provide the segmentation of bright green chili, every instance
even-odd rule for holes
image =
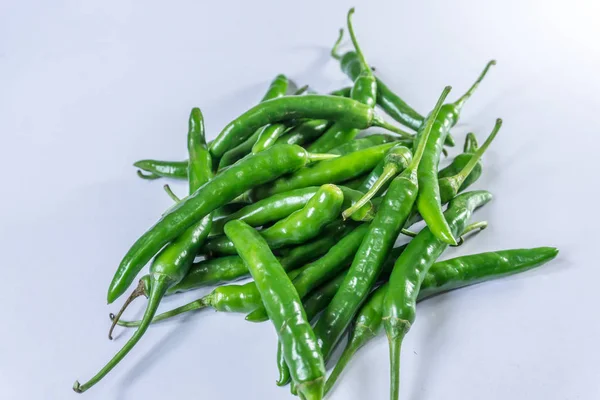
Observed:
[[[133,299],[141,295],[148,295],[148,304],[139,328],[112,360],[87,382],[81,385],[76,381],[73,388],[76,392],[81,393],[87,390],[98,382],[118,364],[138,342],[144,334],[152,320],[163,296],[170,287],[175,285],[185,277],[193,262],[197,252],[210,232],[212,219],[210,213],[184,231],[182,235],[162,249],[151,264],[149,274],[142,278],[138,287],[126,302],[113,323],[109,332],[109,338],[111,338],[112,331],[120,316]],[[212,178],[212,163],[210,154],[206,145],[203,117],[199,108],[193,108],[189,118],[188,141],[189,163],[188,171],[189,181],[189,190],[191,194]]]
[[[353,79],[354,83],[350,94],[351,98],[372,108],[375,106],[377,95],[377,85],[376,80],[361,50],[353,30],[352,19],[354,8],[351,8],[347,15],[347,23],[350,34],[357,56],[357,61],[361,67],[360,73]],[[337,122],[331,127],[324,134],[308,147],[309,151],[314,152],[322,152],[352,140],[358,134],[359,130],[342,122]],[[407,134],[401,133],[405,137]]]
[[[467,162],[463,165],[462,169],[455,174],[450,176],[446,176],[438,179],[439,192],[441,204],[445,204],[452,200],[458,193],[467,187],[465,183],[471,184],[475,181],[472,179],[474,171],[478,167],[481,172],[481,165],[479,161],[497,134],[502,125],[502,119],[497,119],[493,130],[484,143],[475,153],[467,155]],[[406,222],[405,228],[421,220],[421,216],[415,208]],[[479,178],[476,174],[475,179]]]
[[[328,151],[328,154],[345,155],[353,152],[362,150],[371,147],[387,143],[398,142],[398,138],[391,135],[383,134],[374,134],[367,136],[352,140],[339,146],[333,148]]]
[[[223,226],[229,221],[235,219],[243,220],[251,226],[257,227],[286,218],[292,213],[302,208],[315,194],[319,189],[318,185],[276,194],[248,205],[236,212],[214,222],[210,235],[218,235],[223,233]],[[350,206],[356,203],[361,197],[361,193],[343,186],[337,186],[342,190],[344,197],[343,207]],[[373,208],[372,204],[365,204],[359,210],[354,219],[358,221],[364,221],[371,220],[373,216]]]
[[[410,164],[403,173],[394,179],[384,197],[364,239],[355,256],[345,280],[340,289],[320,318],[315,326],[315,330],[323,356],[327,360],[356,312],[373,287],[391,248],[396,240],[405,221],[411,212],[418,190],[417,172],[427,142],[427,138],[432,129],[435,119],[444,101],[451,88],[446,86],[426,122],[421,141]]]
[[[395,263],[389,282],[389,288],[384,299],[383,319],[390,346],[391,378],[391,399],[397,399],[399,395],[399,371],[400,351],[402,340],[410,328],[415,319],[415,307],[419,289],[430,267],[448,246],[448,244],[438,239],[432,232],[430,228],[426,226],[408,245],[406,249]],[[484,205],[492,199],[492,195],[486,191],[474,191],[459,195],[451,201],[447,210],[444,214],[453,237],[457,235],[463,231],[474,210]]]
[[[216,209],[226,204],[253,187],[270,181],[280,176],[294,171],[313,161],[332,157],[328,155],[313,155],[297,145],[277,145],[236,164],[205,184],[192,194],[183,200],[167,213],[152,227],[137,240],[121,262],[108,290],[108,303],[112,303],[117,298],[128,288],[141,268],[167,243],[179,236],[189,227]]]
[[[340,214],[344,198],[344,195],[340,188],[334,185],[329,184],[321,186],[303,208],[294,212],[287,217],[277,222],[269,228],[260,231],[260,235],[266,240],[272,250],[287,246],[301,244],[318,235],[326,225],[337,219]],[[235,254],[236,250],[232,241],[225,236],[221,236],[210,239],[202,249],[209,254]]]
[[[225,233],[234,243],[239,255],[247,265],[255,282],[270,319],[274,326],[282,346],[283,353],[293,379],[303,400],[318,400],[322,399],[325,376],[325,367],[322,356],[317,350],[316,339],[299,297],[292,283],[260,234],[251,227],[242,221],[230,221],[225,227]]]
[[[459,257],[435,263],[427,273],[421,285],[417,299],[419,301],[452,290],[479,283],[523,272],[540,266],[555,258],[558,253],[557,248],[547,247],[507,250],[477,254]],[[350,330],[348,342],[334,369],[326,382],[325,393],[329,392],[354,354],[370,340],[381,332],[382,328],[383,301],[389,285],[385,284],[377,289],[359,311],[353,325]]]
[[[161,177],[165,177],[177,179],[187,179],[187,175],[188,161],[167,161],[146,159],[144,160],[140,160],[132,164],[136,167],[139,168],[137,172],[138,176],[143,179],[152,180],[157,179]]]
[[[307,168],[303,168],[267,184],[257,187],[250,192],[250,198],[254,201],[268,197],[275,194],[309,186],[314,186],[329,183],[339,183],[361,175],[370,170],[381,160],[385,157],[386,152],[396,143],[387,143],[380,145],[371,147],[358,151],[347,154],[338,158],[317,163]]]
[[[300,298],[304,298],[310,291],[328,281],[336,275],[351,262],[368,229],[368,224],[362,224],[356,228],[337,243],[322,257],[305,266],[302,271],[293,281],[294,286]],[[247,321],[258,322],[266,321],[268,318],[265,308],[259,307],[246,317]]]
[[[454,103],[444,105],[437,118],[435,127],[427,144],[426,150],[419,168],[419,195],[417,199],[417,206],[420,213],[435,236],[441,240],[449,244],[456,245],[456,240],[452,236],[448,225],[443,216],[441,205],[441,201],[437,177],[439,161],[444,141],[451,127],[455,125],[458,120],[462,107],[478,86],[485,76],[492,65],[495,65],[495,61],[491,60],[487,65],[476,81],[466,93]],[[418,136],[416,140],[421,140]]]

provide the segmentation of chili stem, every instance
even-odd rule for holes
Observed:
[[[151,173],[143,174],[145,173],[141,171],[143,170],[137,170],[136,172],[139,177],[146,180],[155,180],[160,178],[160,176],[153,173]]]
[[[73,390],[78,393],[83,393],[97,383],[113,369],[129,352],[134,347],[144,334],[149,326],[162,298],[168,287],[166,280],[159,280],[150,290],[148,305],[141,323],[139,327],[130,339],[104,367],[93,377],[87,382],[82,385],[76,380],[73,386]]]
[[[152,323],[158,322],[167,319],[174,317],[183,313],[202,309],[208,307],[210,304],[210,294],[207,296],[176,308],[160,314],[156,316],[152,319]],[[135,327],[140,326],[142,320],[132,321],[119,320],[117,323],[119,326],[130,327]]]
[[[349,11],[347,15],[347,23],[349,34],[357,55],[362,68],[362,73],[370,76],[374,76],[359,45],[354,32],[352,21],[352,17],[355,11],[353,6]]]
[[[477,79],[465,94],[454,103],[457,113],[459,113],[464,104],[471,96],[484,78],[491,67],[491,66],[496,65],[496,60],[490,60],[487,64],[483,71]]]
[[[330,53],[333,58],[337,60],[341,60],[342,56],[338,52],[339,47],[341,43],[343,36],[344,30],[345,29],[341,28],[339,30],[339,34],[338,38],[334,44],[332,48]]]
[[[144,281],[140,280],[136,288],[126,300],[116,316],[113,315],[112,321],[113,321],[109,330],[108,336],[109,340],[113,340],[112,333],[120,318],[129,305],[138,297],[145,295],[145,286]]]
[[[171,189],[169,184],[165,184],[163,187],[164,190],[167,194],[175,203],[179,203],[181,200]]]
[[[395,177],[398,172],[398,166],[394,163],[390,163],[385,165],[382,173],[380,176],[370,189],[353,205],[344,211],[342,214],[343,219],[345,220],[370,201],[389,180]]]

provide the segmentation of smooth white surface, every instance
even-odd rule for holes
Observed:
[[[70,390],[74,380],[87,381],[131,334],[119,329],[116,342],[107,341],[108,317],[122,302],[106,307],[105,292],[116,266],[130,245],[171,204],[160,188],[165,181],[146,182],[137,178],[131,163],[139,158],[185,159],[186,118],[192,106],[201,106],[211,138],[230,120],[259,100],[269,80],[280,72],[323,91],[349,84],[328,53],[350,5],[357,5],[355,25],[366,55],[385,81],[420,112],[428,112],[444,85],[453,84],[452,99],[465,91],[490,57],[499,63],[467,105],[454,134],[460,146],[469,129],[486,136],[497,117],[504,117],[505,125],[485,158],[485,173],[475,187],[492,190],[496,200],[475,215],[490,222],[489,229],[446,256],[498,249],[554,245],[562,250],[557,261],[524,275],[454,292],[423,303],[403,349],[402,400],[463,399],[511,400],[553,399],[600,399],[600,345],[598,239],[598,182],[600,59],[597,1],[473,0],[405,2],[322,1],[280,2],[14,1],[0,5],[0,115],[2,182],[0,240],[2,263],[0,350],[0,399],[291,399],[288,390],[275,387],[275,334],[270,324],[247,324],[241,315],[222,315],[209,311],[152,327],[134,351],[102,382],[80,398]],[[388,360],[386,339],[382,336],[359,352],[330,399],[388,399]],[[139,299],[127,314],[138,317],[144,301]],[[166,299],[163,310],[184,302],[184,298]],[[179,183],[173,188],[182,195],[186,185]]]

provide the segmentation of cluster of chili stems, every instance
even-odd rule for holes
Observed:
[[[138,328],[133,335],[108,364],[86,383],[73,385],[76,392],[85,392],[113,369],[143,336],[151,323],[210,306],[218,311],[247,313],[248,321],[271,321],[278,334],[278,385],[291,384],[292,392],[307,400],[321,399],[329,392],[356,351],[384,329],[390,344],[390,399],[399,399],[399,366],[402,341],[415,320],[416,302],[440,293],[534,268],[556,257],[558,250],[550,247],[498,251],[436,261],[448,246],[459,246],[467,233],[485,229],[487,222],[469,222],[474,211],[492,199],[491,193],[483,190],[463,192],[482,175],[481,158],[498,133],[503,121],[498,119],[490,135],[480,147],[473,132],[466,136],[464,149],[445,169],[438,168],[446,146],[455,146],[449,130],[457,123],[462,109],[495,61],[490,61],[473,85],[455,102],[445,103],[451,87],[446,87],[426,117],[414,110],[375,76],[358,43],[352,28],[353,8],[347,14],[347,27],[354,50],[339,54],[343,30],[330,53],[354,84],[326,95],[315,94],[306,87],[297,88],[285,75],[276,76],[260,103],[229,123],[212,142],[206,142],[203,115],[198,107],[191,111],[188,129],[188,160],[180,161],[141,160],[135,163],[140,177],[151,180],[163,177],[188,180],[190,193],[180,200],[166,184],[164,188],[175,202],[133,245],[119,266],[107,293],[110,304],[129,288],[142,268],[151,260],[150,267],[117,315],[111,315],[110,339],[116,325]],[[156,315],[163,296],[207,286],[217,286],[211,293],[195,301]],[[125,321],[120,318],[129,304],[140,295],[149,299],[141,321]],[[327,380],[325,364],[346,332],[350,338],[341,357]],[[376,107],[415,133],[410,133],[383,119]],[[360,131],[375,126],[388,131],[365,135]],[[423,219],[426,225],[416,234],[410,227]],[[250,276],[254,280],[243,285],[230,283]],[[408,243],[395,247],[404,238]]]

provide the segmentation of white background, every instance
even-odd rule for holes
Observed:
[[[210,137],[261,97],[269,81],[279,72],[322,91],[350,84],[328,53],[350,5],[356,5],[355,26],[364,50],[385,81],[416,109],[426,114],[446,84],[454,85],[453,99],[464,91],[491,57],[499,62],[466,106],[460,123],[453,131],[459,146],[470,129],[487,136],[496,117],[504,117],[505,125],[485,158],[485,173],[475,187],[490,189],[497,197],[475,216],[490,221],[490,228],[446,256],[498,249],[552,245],[561,249],[558,259],[540,270],[444,295],[419,305],[418,319],[403,347],[401,397],[406,400],[461,399],[537,399],[584,400],[600,398],[600,347],[597,179],[600,52],[597,1],[502,0],[378,1],[227,2],[205,1],[10,1],[0,4],[0,115],[2,182],[0,237],[1,255],[0,399],[76,399],[71,389],[74,380],[87,381],[131,335],[120,330],[114,343],[107,340],[108,314],[122,303],[105,306],[106,288],[121,257],[137,237],[171,204],[160,188],[165,181],[146,182],[137,178],[131,162],[143,158],[186,159],[186,125],[190,107],[202,107]],[[240,315],[225,315],[208,311],[152,327],[138,346],[110,375],[81,398],[89,399],[290,399],[289,391],[275,386],[275,332],[269,324],[251,325]],[[378,337],[355,357],[331,399],[386,399],[388,395],[388,359],[386,338]],[[184,302],[184,297],[165,300],[164,310]],[[126,314],[139,317],[143,299]],[[184,195],[186,186],[179,182],[174,189]]]

